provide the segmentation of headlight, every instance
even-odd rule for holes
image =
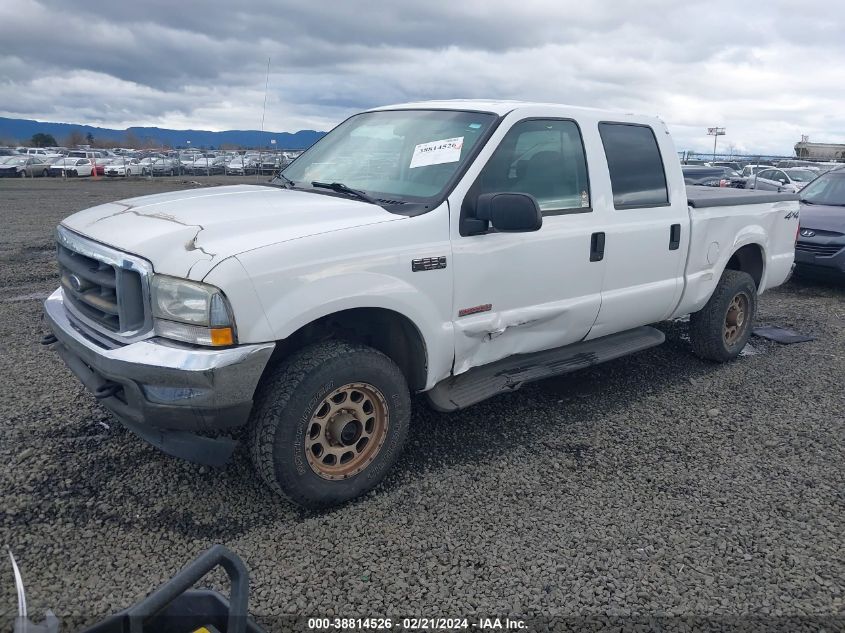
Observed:
[[[236,341],[235,326],[230,307],[227,301],[219,289],[210,285],[162,275],[154,275],[151,285],[152,305],[155,333],[161,337],[203,345],[216,346],[234,345]]]

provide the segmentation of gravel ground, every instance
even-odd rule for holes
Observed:
[[[0,398],[0,543],[12,546],[22,568],[33,614],[48,608],[87,623],[133,603],[212,543],[224,543],[241,555],[252,573],[252,611],[259,621],[277,629],[282,614],[357,616],[545,615],[571,618],[608,614],[654,616],[693,615],[725,621],[746,616],[844,616],[845,450],[845,287],[794,281],[761,297],[759,322],[790,327],[819,337],[815,342],[786,346],[752,338],[756,353],[720,367],[691,357],[682,323],[666,324],[667,345],[563,378],[545,381],[457,414],[441,415],[417,406],[408,448],[388,480],[366,498],[326,513],[304,513],[272,495],[253,478],[244,449],[226,470],[216,471],[167,457],[123,429],[85,391],[53,353],[41,348],[40,302],[56,285],[51,233],[58,220],[74,211],[114,199],[190,186],[177,178],[152,181],[0,181]],[[0,562],[0,623],[16,606],[10,571]],[[206,178],[212,183],[253,182],[253,178]]]

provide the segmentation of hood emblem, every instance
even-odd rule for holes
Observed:
[[[800,233],[802,237],[814,237],[817,233],[813,230],[809,229],[802,229]]]

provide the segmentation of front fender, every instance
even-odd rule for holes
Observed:
[[[454,355],[454,339],[451,315],[452,305],[452,271],[450,267],[420,271],[412,266],[414,258],[446,257],[451,265],[451,252],[445,208],[410,219],[336,231],[244,252],[237,256],[247,273],[270,326],[273,340],[284,340],[303,327],[321,318],[341,311],[358,308],[372,308],[390,310],[407,318],[420,332],[427,352],[426,389],[450,374]]]
[[[421,334],[427,351],[428,372],[426,383],[427,389],[449,374],[453,357],[453,338],[451,322],[443,319],[436,305],[417,288],[397,277],[371,272],[349,272],[313,279],[308,282],[290,287],[286,293],[260,296],[275,340],[280,340],[288,337],[301,328],[323,317],[349,309],[360,308],[379,308],[393,311],[409,319]]]

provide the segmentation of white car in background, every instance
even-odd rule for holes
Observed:
[[[233,158],[226,166],[226,173],[228,174],[243,175],[256,173],[259,165],[259,155],[243,155]]]
[[[126,159],[117,158],[105,167],[105,175],[112,177],[120,177],[139,176],[147,175],[148,170],[143,167],[137,159]]]
[[[60,176],[72,177],[83,176],[91,176],[94,169],[94,163],[92,159],[86,158],[82,158],[66,157],[65,159],[57,161],[49,167],[49,171],[50,175],[55,177]]]

